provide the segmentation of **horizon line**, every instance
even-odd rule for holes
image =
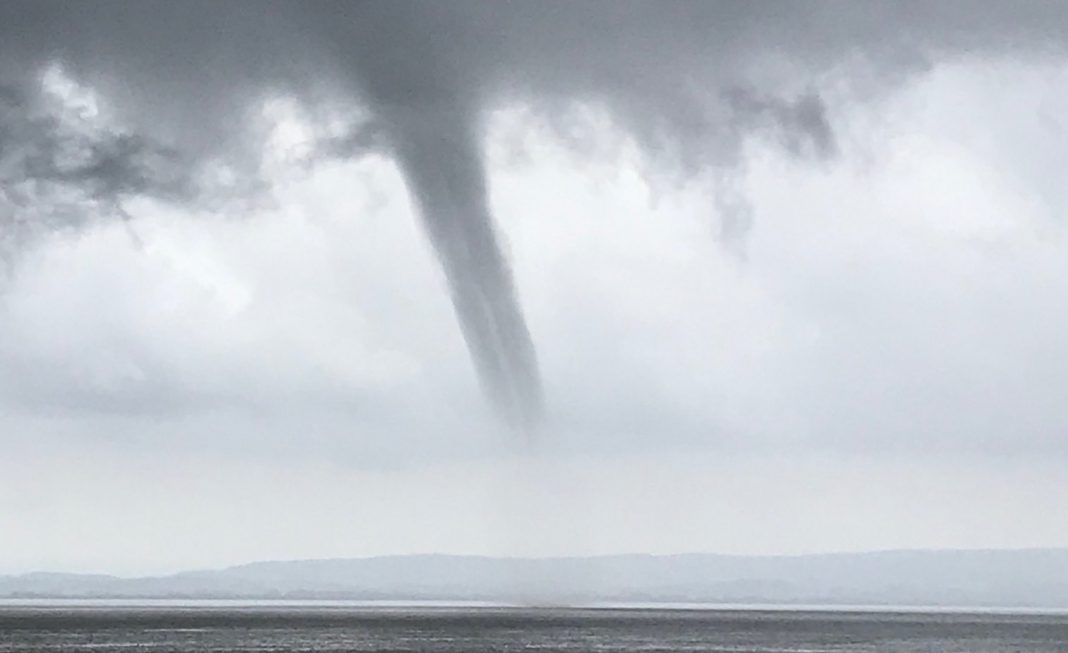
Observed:
[[[854,550],[838,550],[802,553],[727,553],[694,551],[670,553],[657,553],[635,552],[620,553],[533,555],[510,555],[463,553],[423,552],[396,553],[312,558],[265,558],[210,567],[189,568],[171,572],[138,574],[122,574],[88,571],[53,571],[46,569],[38,569],[22,572],[0,572],[0,578],[39,575],[94,576],[129,580],[153,578],[164,578],[186,574],[224,571],[253,565],[270,564],[360,561],[411,558],[436,558],[477,559],[491,561],[541,561],[586,560],[621,558],[659,558],[708,557],[744,559],[788,559],[868,556],[898,554],[980,554],[1062,552],[1068,553],[1068,544],[1062,545],[996,548],[992,547],[962,548],[893,548]]]

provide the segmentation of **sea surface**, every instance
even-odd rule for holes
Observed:
[[[0,651],[4,652],[187,653],[242,652],[447,652],[564,651],[696,651],[774,653],[865,652],[924,653],[993,653],[1068,652],[1068,613],[1010,612],[829,610],[599,608],[510,608],[479,606],[369,606],[327,602],[298,605],[160,602],[132,604],[89,602],[54,604],[39,602],[0,602]]]

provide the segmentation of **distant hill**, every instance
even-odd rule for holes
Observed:
[[[772,603],[1040,607],[1068,608],[1068,549],[1036,549],[1030,550],[908,551],[792,556],[741,556],[694,554],[661,556],[627,555],[538,559],[440,555],[415,555],[346,559],[258,562],[217,570],[197,571],[157,577],[125,578],[103,575],[36,573],[0,577],[0,597],[100,598],[251,598],[401,600],[472,600],[508,603],[567,604],[599,602],[653,602]]]

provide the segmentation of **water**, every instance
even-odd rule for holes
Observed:
[[[616,609],[554,609],[467,607],[367,607],[331,604],[295,606],[206,604],[182,605],[172,603],[149,605],[0,605],[0,652],[15,652],[174,653],[346,651],[436,652],[573,651],[698,651],[773,653],[866,652],[923,653],[995,653],[1068,652],[1068,615],[944,612],[807,611]]]

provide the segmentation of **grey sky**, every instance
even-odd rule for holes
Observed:
[[[760,552],[924,546],[1067,545],[1068,427],[1068,258],[1063,171],[1068,163],[1068,12],[1056,4],[908,3],[616,3],[284,4],[5,3],[0,11],[0,242],[0,445],[0,572],[41,568],[154,571],[255,559],[420,551],[523,553],[692,550]],[[395,123],[414,114],[427,129],[446,124],[474,178],[484,168],[485,198],[537,357],[545,413],[533,445],[503,425],[484,401],[444,277],[409,192],[441,205],[411,182],[413,164],[392,160],[413,132]],[[432,175],[433,156],[415,165]]]

